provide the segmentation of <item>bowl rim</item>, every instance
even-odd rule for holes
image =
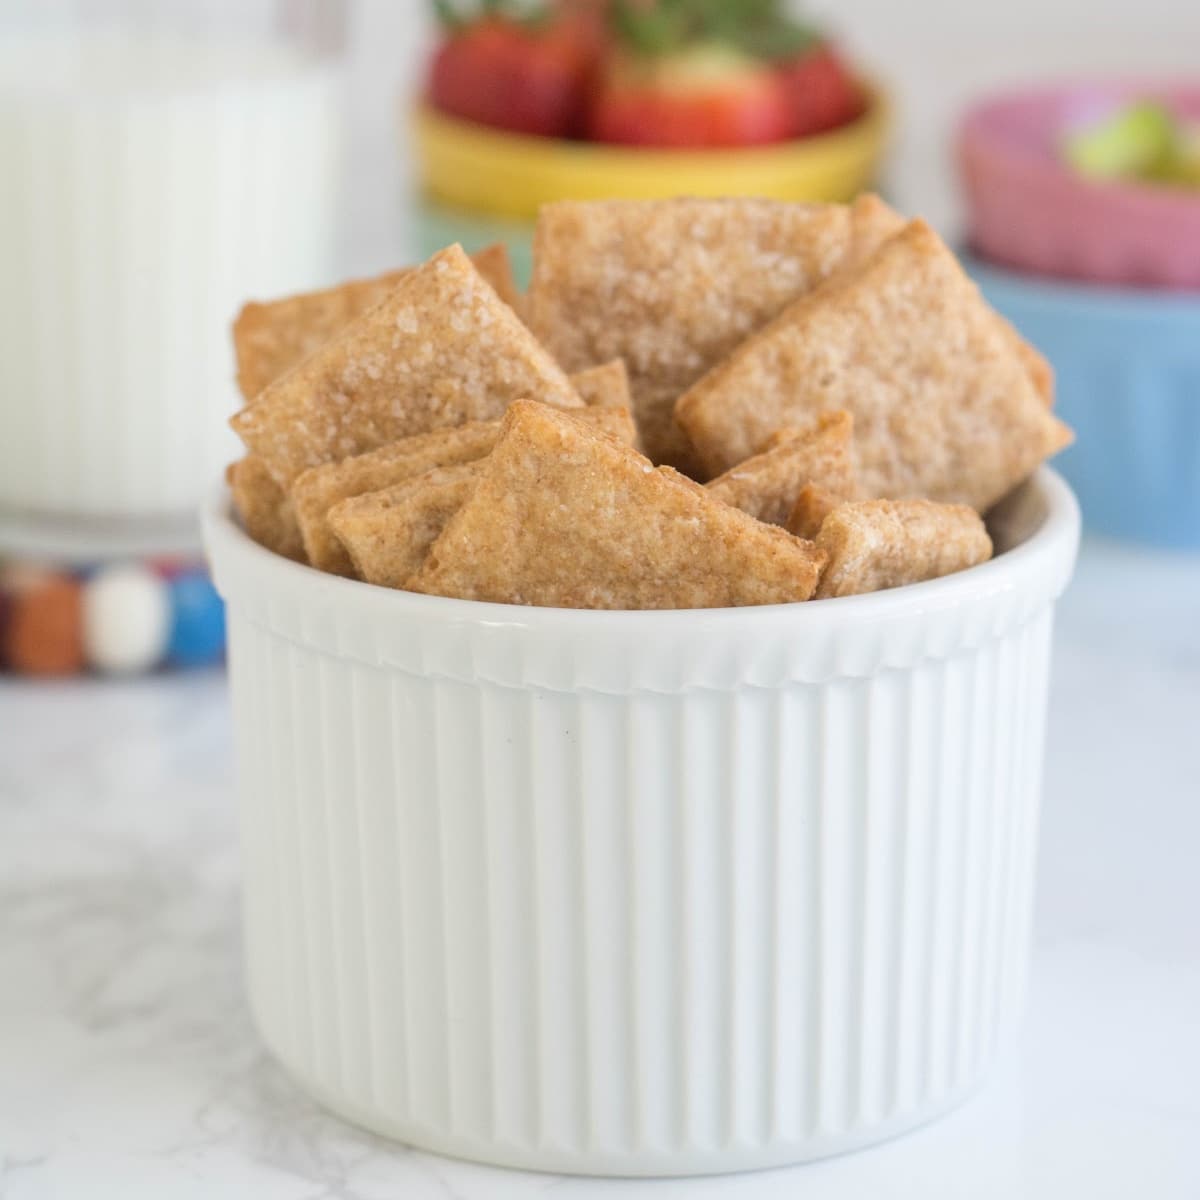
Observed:
[[[585,633],[607,629],[627,632],[644,623],[659,629],[690,624],[733,631],[782,620],[798,628],[806,623],[884,621],[963,606],[977,597],[1012,591],[1073,550],[1079,536],[1080,510],[1071,488],[1057,472],[1043,465],[1021,487],[1033,487],[1045,510],[1040,524],[1021,542],[979,565],[936,579],[862,595],[781,604],[718,608],[623,610],[562,608],[477,601],[413,593],[334,575],[286,558],[254,542],[233,515],[230,493],[223,480],[213,489],[202,508],[201,519],[205,548],[220,590],[223,584],[222,562],[231,560],[241,572],[261,580],[273,579],[294,596],[347,607],[368,619],[383,617],[493,627],[503,626]]]
[[[763,145],[690,150],[660,147],[639,147],[593,141],[522,134],[473,122],[438,111],[422,94],[413,102],[409,119],[418,131],[488,144],[494,152],[506,148],[515,154],[543,160],[571,157],[582,166],[598,165],[635,170],[669,165],[737,169],[786,157],[815,156],[856,145],[865,133],[886,129],[892,118],[892,104],[886,92],[872,79],[859,75],[858,82],[868,100],[862,112],[852,120],[834,128],[809,135]]]

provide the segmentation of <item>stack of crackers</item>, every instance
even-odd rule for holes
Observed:
[[[935,232],[867,195],[849,206],[710,199],[561,203],[545,206],[538,220],[532,286],[520,295],[502,247],[470,257],[454,245],[418,267],[243,309],[233,329],[245,406],[232,421],[248,452],[228,470],[234,501],[247,532],[267,548],[318,569],[408,591],[503,603],[615,609],[726,607],[846,596],[930,579],[980,563],[992,554],[985,513],[1072,437],[1054,413],[1050,367],[982,298]]]

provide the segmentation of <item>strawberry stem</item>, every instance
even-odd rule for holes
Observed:
[[[633,53],[648,56],[660,56],[673,53],[698,42],[716,42],[732,46],[759,59],[773,61],[791,58],[809,48],[817,39],[814,31],[790,17],[779,0],[613,0],[610,21],[618,39]]]
[[[451,0],[432,0],[435,15],[442,28],[450,32],[456,32],[478,20],[498,18],[522,25],[536,27],[547,23],[551,16],[549,5],[531,0],[480,0],[474,5],[464,5]]]

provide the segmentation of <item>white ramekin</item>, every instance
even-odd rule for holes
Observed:
[[[1053,604],[1072,571],[1080,518],[1071,492],[1044,469],[1008,508],[1016,545],[988,564],[942,580],[875,595],[760,609],[614,613],[485,605],[391,591],[315,572],[265,552],[240,532],[221,493],[205,512],[206,539],[218,586],[227,600],[244,851],[250,999],[265,1041],[300,1083],[333,1110],[380,1133],[447,1154],[503,1164],[586,1173],[643,1175],[718,1172],[812,1159],[876,1141],[926,1121],[971,1092],[1018,1018],[1027,956]]]

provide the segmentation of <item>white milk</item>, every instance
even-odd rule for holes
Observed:
[[[0,512],[157,517],[189,513],[237,448],[224,423],[237,403],[229,326],[241,303],[328,282],[332,246],[340,83],[333,67],[280,47],[92,36],[0,38]]]

